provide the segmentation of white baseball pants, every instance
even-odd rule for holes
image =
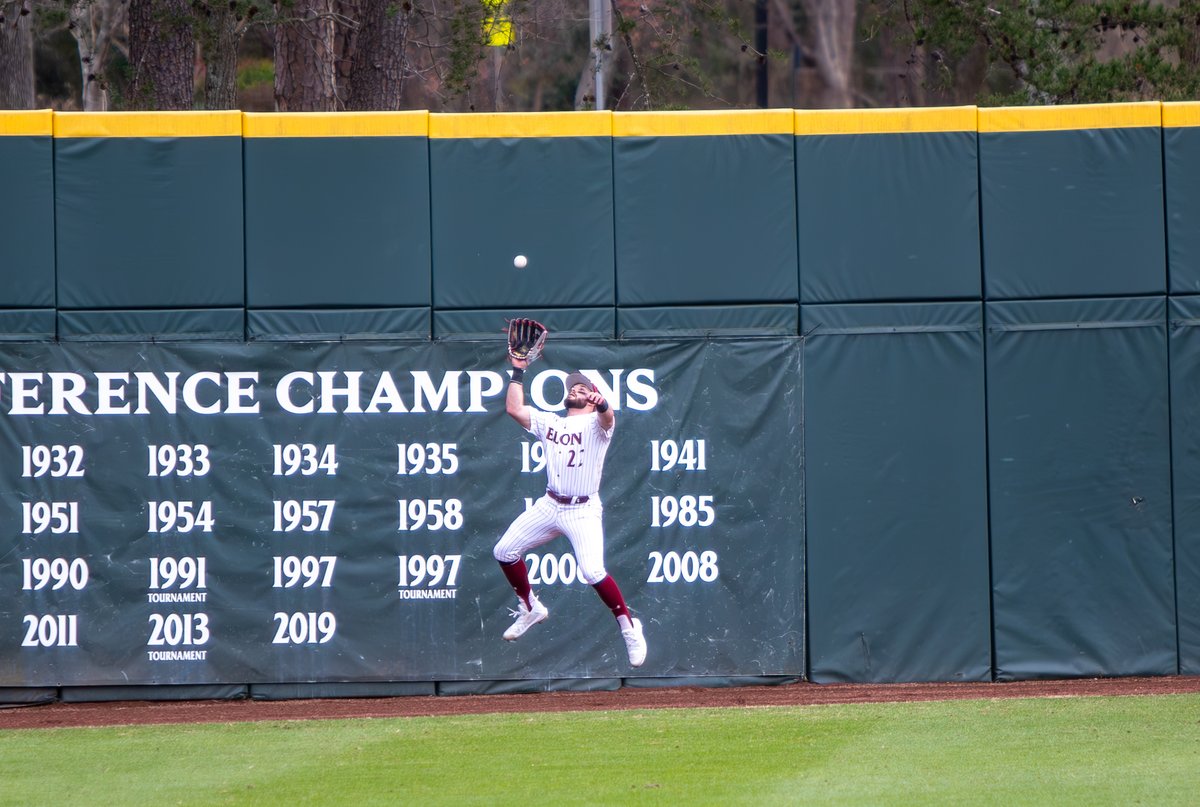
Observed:
[[[514,520],[494,548],[494,557],[498,562],[508,564],[523,559],[526,553],[562,535],[567,537],[573,548],[581,579],[589,585],[594,585],[608,576],[604,566],[604,542],[602,521],[603,507],[597,498],[580,505],[562,505],[545,495]]]

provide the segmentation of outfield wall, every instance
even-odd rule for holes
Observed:
[[[1051,108],[507,114],[0,113],[0,433],[7,448],[0,505],[0,692],[10,698],[123,696],[121,685],[156,685],[161,696],[429,693],[777,680],[910,681],[1200,673],[1200,413],[1195,413],[1200,313],[1200,104],[1140,104]],[[502,412],[503,320],[517,314],[540,317],[553,332],[536,393],[548,407],[561,400],[561,370],[582,365],[612,394],[622,421],[604,480],[609,567],[646,623],[652,651],[644,669],[628,670],[605,609],[572,573],[564,540],[535,561],[555,619],[514,646],[497,641],[509,595],[490,555],[491,543],[539,486],[537,456]]]

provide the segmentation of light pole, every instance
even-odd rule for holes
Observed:
[[[606,13],[606,4],[611,0],[589,0],[589,33],[593,62],[594,96],[594,110],[601,110],[605,108],[604,77],[604,62],[606,53],[609,49],[609,38],[611,34],[609,23],[610,15]]]

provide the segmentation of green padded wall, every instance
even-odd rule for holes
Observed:
[[[293,119],[286,115],[247,115],[247,136],[244,141],[246,217],[246,305],[253,309],[362,307],[399,308],[431,305],[429,175],[426,113],[399,113],[385,118],[352,115]],[[334,132],[354,133],[362,117],[374,127],[368,136],[310,134],[309,126],[330,117]],[[276,129],[296,134],[275,136]]]
[[[294,683],[251,684],[248,689],[250,699],[260,701],[321,698],[431,696],[437,694],[435,681],[424,682],[366,682]]]
[[[1112,107],[1048,108],[980,110],[979,157],[985,290],[988,299],[1111,296],[1164,293],[1166,289],[1160,104],[1154,103]]]
[[[803,306],[806,537],[808,578],[808,627],[811,679],[815,682],[989,680],[991,675],[982,314],[980,303]]]
[[[0,163],[3,179],[0,183],[0,309],[52,309],[55,304],[54,269],[54,228],[52,116],[50,112],[10,113],[0,111]],[[0,317],[0,332],[16,331],[33,323]]]
[[[19,309],[0,309],[0,341],[47,341],[55,339],[57,335],[56,311],[52,308],[23,308]]]
[[[799,306],[795,304],[768,304],[770,305],[626,307],[617,309],[617,330],[620,338],[665,336],[700,338],[715,336],[796,336],[799,330]]]
[[[101,342],[172,342],[181,355],[237,357],[241,348],[192,344],[213,341],[311,343],[255,347],[264,358],[340,341],[346,354],[405,369],[427,347],[456,353],[481,340],[481,367],[500,368],[505,317],[533,315],[551,326],[547,366],[602,350],[645,364],[711,351],[704,381],[661,401],[668,424],[688,413],[699,437],[728,446],[721,468],[762,435],[751,418],[743,441],[694,414],[713,394],[780,395],[804,451],[764,488],[735,478],[803,521],[762,570],[797,581],[775,589],[796,623],[773,648],[819,681],[954,680],[1200,672],[1200,413],[1200,268],[1199,103],[1047,108],[499,115],[245,115],[241,113],[0,113],[0,335],[8,374],[25,350],[138,351]],[[720,530],[699,536],[721,543],[723,608],[736,606],[748,592],[733,565],[746,548],[724,528],[751,529],[746,502],[732,494]],[[662,479],[637,472],[610,503],[624,530],[646,516],[643,493]],[[581,677],[420,685],[440,691],[576,688]],[[687,636],[671,636],[669,670],[705,681]],[[673,434],[641,426],[643,438],[625,444],[629,469],[644,466],[646,442]],[[660,368],[660,382],[682,384],[673,359]],[[643,562],[648,548],[640,535],[626,559]],[[304,684],[262,684],[281,698]],[[747,393],[746,356],[760,358]]]
[[[60,690],[56,687],[0,687],[0,704],[25,704],[29,705],[53,703],[59,699]]]
[[[617,294],[620,306],[796,302],[798,296],[793,129],[791,110],[784,111],[729,113],[615,113],[613,152]]]
[[[250,341],[306,341],[383,339],[428,340],[431,335],[431,310],[427,307],[404,308],[284,309],[246,309],[246,338]]]
[[[612,306],[614,301],[611,114],[602,112],[541,115],[441,115],[431,120],[429,146],[433,260],[435,268],[433,298],[437,309],[570,306],[575,307]],[[513,265],[518,254],[528,259],[523,269]]]
[[[1002,679],[1049,677],[1173,674],[1176,670],[1175,587],[1173,581],[1167,357],[1164,297],[990,303],[986,306],[990,504],[996,675]]]
[[[58,307],[69,309],[214,308],[244,305],[242,166],[240,113],[61,113],[55,116],[55,188]]]
[[[553,354],[554,343],[563,338],[586,339],[611,339],[615,329],[615,313],[613,308],[559,308],[551,309],[531,308],[464,310],[435,310],[433,316],[433,331],[436,339],[505,341],[507,320],[518,317],[530,317],[543,323],[550,331],[548,356]]]
[[[1200,292],[1200,125],[1200,105],[1188,103],[1163,104],[1163,162],[1169,289],[1171,294],[1194,294]]]
[[[797,114],[796,177],[801,302],[824,303],[866,301],[979,299],[981,291],[976,111],[974,107],[877,112],[801,112]]]
[[[125,341],[244,341],[246,337],[245,310],[238,308],[173,309],[144,309],[60,310],[57,314],[58,337],[61,341],[90,342]]]
[[[1173,506],[1175,551],[1176,601],[1178,613],[1179,669],[1181,674],[1200,675],[1200,296],[1172,297],[1169,311]]]

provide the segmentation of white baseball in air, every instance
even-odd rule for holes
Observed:
[[[527,258],[523,255],[518,255],[513,258],[513,263],[516,268],[521,269],[526,267],[528,262]]]

